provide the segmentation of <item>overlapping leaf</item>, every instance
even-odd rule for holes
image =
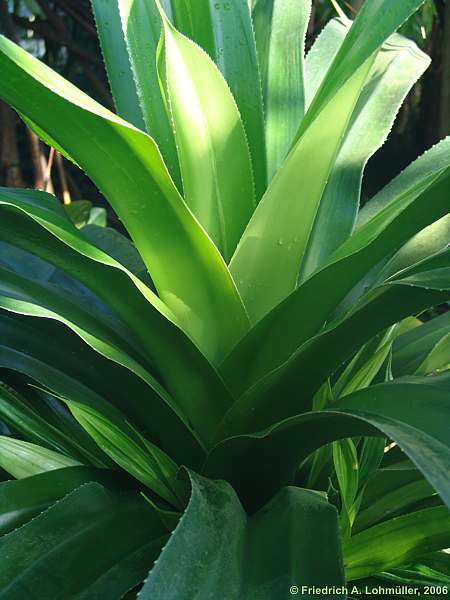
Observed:
[[[292,482],[294,472],[302,460],[314,450],[337,439],[365,435],[382,435],[395,441],[409,457],[446,503],[450,507],[450,486],[448,478],[448,470],[450,466],[450,433],[447,425],[450,412],[448,389],[448,376],[409,381],[399,380],[367,388],[345,397],[330,409],[302,414],[288,419],[257,433],[232,437],[217,445],[206,462],[205,473],[213,478],[219,474],[230,482],[239,493],[241,498],[251,506],[260,505],[282,486]],[[239,461],[239,470],[233,467]]]
[[[245,129],[251,155],[257,199],[259,200],[266,188],[267,183],[263,111],[259,71],[253,29],[249,11],[245,0],[197,0],[193,3],[189,0],[166,0],[163,4],[167,14],[171,13],[174,24],[178,30],[201,46],[216,64],[225,78],[236,101]]]
[[[450,255],[448,251],[423,263],[423,271],[416,273],[414,268],[410,269],[411,275],[392,280],[368,293],[352,310],[339,320],[333,321],[318,334],[303,344],[285,363],[262,378],[236,401],[226,415],[221,428],[222,433],[253,431],[267,426],[276,421],[309,409],[314,395],[320,387],[344,361],[351,358],[365,342],[381,331],[413,313],[448,300],[450,296],[450,267],[441,268],[441,262],[449,265]],[[279,399],[276,404],[272,400],[275,396]]]
[[[230,600],[250,600],[256,597],[265,600],[288,597],[291,585],[343,585],[343,576],[336,511],[320,493],[294,488],[282,489],[261,511],[248,517],[231,486],[223,481],[210,481],[190,472],[192,490],[190,500],[186,510],[140,593],[141,600],[190,600],[195,597],[204,598],[220,595]],[[186,557],[186,561],[179,562],[180,552]],[[174,573],[173,566],[176,562],[179,566]],[[343,596],[333,595],[335,600]]]
[[[413,163],[367,204],[367,208],[362,213],[360,227],[334,254],[326,265],[311,277],[255,327],[251,331],[233,351],[222,366],[221,370],[230,386],[239,393],[269,370],[278,366],[285,360],[303,343],[315,334],[324,324],[338,304],[360,279],[384,257],[390,255],[424,227],[446,215],[449,211],[448,198],[450,187],[450,163],[449,159],[450,139],[445,139]]]
[[[265,115],[267,159],[269,180],[273,177],[285,158],[291,146],[305,111],[304,66],[304,46],[307,26],[311,9],[310,0],[292,0],[285,2],[278,0],[259,0],[252,14],[261,73]]]
[[[90,176],[109,201],[127,228],[149,271],[161,298],[173,311],[182,324],[210,357],[217,358],[245,332],[247,325],[246,315],[233,281],[221,256],[189,211],[169,175],[154,140],[104,108],[43,64],[3,37],[0,41],[0,63],[2,74],[0,81],[0,97],[27,116],[61,145]],[[168,243],[169,238],[177,243]]]
[[[398,111],[412,85],[418,80],[430,63],[429,57],[422,53],[413,42],[395,33],[384,43],[370,72],[352,117],[334,166],[327,183],[301,269],[301,281],[305,280],[308,276],[325,263],[327,259],[338,246],[344,242],[351,233],[355,223],[359,206],[362,175],[367,161],[385,141]],[[332,22],[325,29],[319,38],[321,47],[314,52],[314,46],[311,51],[315,76],[320,65],[323,77],[330,63],[328,36],[341,35],[342,29],[346,31],[344,25]],[[322,61],[318,60],[319,54]]]
[[[231,401],[221,382],[208,362],[172,321],[176,320],[156,295],[120,264],[91,243],[62,216],[55,199],[42,193],[2,190],[0,202],[25,212],[30,220],[11,212],[4,213],[0,226],[0,236],[48,260],[89,287],[120,315],[145,347],[145,352],[156,366],[169,390],[174,396],[181,411],[194,421],[207,418],[208,412],[216,413],[215,421],[219,418]],[[164,400],[174,407],[174,402],[155,378],[147,374],[144,379]],[[213,405],[209,400],[212,394],[217,399]],[[211,429],[212,421],[206,427]]]
[[[109,491],[97,483],[88,483],[71,493],[24,526],[1,538],[0,549],[3,558],[0,579],[0,599],[22,600],[24,594],[63,600],[69,597],[78,600],[97,598],[121,599],[126,592],[140,583],[146,576],[167,538],[167,532],[156,513],[144,499],[135,494],[116,493]],[[99,540],[103,541],[99,552]]]
[[[202,460],[203,450],[195,435],[179,415],[152,387],[129,371],[105,359],[60,325],[48,320],[12,318],[2,314],[0,320],[1,343],[0,348],[0,367],[23,374],[60,396],[70,399],[81,389],[88,388],[114,405],[151,440],[156,441],[177,460],[181,460],[195,466]],[[103,462],[106,457],[85,433],[73,420],[68,422],[59,412],[56,420],[46,412],[42,416],[70,438],[87,457],[90,463]],[[52,339],[55,344],[47,344],[47,339]],[[61,353],[60,348],[66,349]],[[81,381],[84,387],[80,388]]]
[[[194,43],[175,29],[163,14],[163,35],[159,59],[160,78],[167,89],[167,101],[173,120],[186,202],[228,262],[231,257],[255,207],[254,191],[251,160],[245,132],[237,106],[224,79],[210,58]]]
[[[359,12],[349,32],[300,126],[294,146],[257,208],[231,262],[230,267],[253,322],[257,321],[295,289],[299,269],[322,198],[326,183],[365,81],[375,59],[375,53],[383,43],[413,11],[419,7],[424,0],[409,0],[401,4],[398,9],[391,10],[387,0],[376,0],[364,5],[364,9]],[[377,10],[385,11],[384,18],[379,19]]]

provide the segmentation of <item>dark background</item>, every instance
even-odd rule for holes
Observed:
[[[369,163],[364,180],[363,195],[368,198],[422,152],[450,133],[450,0],[427,0],[420,11],[403,26],[402,33],[414,39],[420,47],[433,58],[432,66],[410,94],[399,114],[389,140]],[[102,60],[89,0],[0,0],[0,30],[108,107],[113,108]],[[18,187],[34,187],[54,192],[64,201],[87,199],[101,206],[104,202],[96,189],[82,173],[58,155],[52,156],[47,148],[22,124],[13,111],[0,101],[0,185]],[[312,16],[308,32],[307,43],[308,48],[325,23],[336,14],[331,0],[314,0]],[[349,17],[362,5],[362,0],[336,0]]]

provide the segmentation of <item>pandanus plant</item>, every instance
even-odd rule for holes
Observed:
[[[443,596],[450,579],[450,516],[450,377],[450,312],[428,320],[420,317],[450,299],[449,205],[450,139],[444,140],[423,155],[365,204],[360,201],[362,175],[367,161],[384,142],[405,96],[430,63],[414,43],[395,33],[423,0],[366,0],[352,24],[344,15],[328,23],[305,58],[304,40],[311,7],[309,0],[258,0],[251,12],[245,0],[93,0],[93,8],[117,114],[111,112],[6,38],[0,39],[0,95],[43,140],[85,171],[115,210],[130,238],[93,224],[77,229],[55,197],[37,190],[0,189],[0,374],[0,466],[4,469],[0,486],[0,599],[118,600],[123,597],[145,600],[278,600],[296,595],[306,598],[356,598],[365,587],[403,583]]]

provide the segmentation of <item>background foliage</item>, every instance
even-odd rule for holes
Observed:
[[[433,60],[431,67],[414,87],[403,106],[388,140],[381,150],[370,160],[365,172],[363,197],[370,197],[419,155],[450,132],[450,86],[448,74],[450,70],[450,2],[446,0],[428,0],[423,6],[401,29],[401,33],[413,39]],[[103,64],[95,25],[89,0],[0,0],[0,32],[19,42],[29,51],[109,108],[114,108]],[[89,180],[77,169],[57,157],[52,169],[50,181],[44,182],[49,152],[6,105],[0,101],[0,185],[31,186],[56,192],[63,200],[64,190],[68,190],[72,199],[88,199],[101,206],[106,206],[101,196]],[[308,49],[326,22],[337,13],[330,0],[313,0],[312,17],[308,28],[306,42]],[[362,0],[339,0],[339,4],[348,16],[352,17],[362,4]],[[113,225],[121,227],[111,211],[109,217]],[[67,181],[61,181],[61,165],[62,161]]]

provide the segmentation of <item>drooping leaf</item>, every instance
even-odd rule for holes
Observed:
[[[142,366],[145,362],[127,341],[123,339],[106,319],[98,315],[92,315],[84,304],[74,297],[70,297],[51,285],[39,283],[18,275],[6,269],[0,268],[0,306],[4,309],[16,313],[55,319],[65,324],[78,334],[87,343],[108,358],[120,364],[130,367],[132,371],[143,374],[145,370]],[[151,375],[146,378],[152,379]]]
[[[447,425],[450,406],[448,391],[449,379],[443,375],[439,377],[415,379],[411,382],[399,380],[366,388],[341,399],[337,405],[329,409],[302,414],[283,421],[260,432],[232,437],[218,444],[210,454],[205,466],[205,474],[214,477],[221,476],[231,483],[245,502],[261,504],[282,486],[290,483],[299,464],[314,450],[333,441],[347,437],[381,435],[395,441],[423,474],[450,508],[450,486],[448,476],[450,461],[450,433]],[[239,470],[232,466],[239,463]]]
[[[176,411],[191,415],[194,421],[205,418],[210,411],[218,413],[214,419],[219,419],[231,401],[222,383],[209,363],[175,324],[171,312],[152,291],[118,262],[89,242],[77,228],[68,226],[67,220],[59,218],[55,199],[42,193],[32,192],[25,194],[21,191],[2,190],[0,201],[24,211],[30,218],[30,222],[11,212],[5,212],[0,222],[0,236],[7,239],[48,260],[78,279],[99,294],[126,322],[145,347],[149,357],[161,373],[168,388],[176,399],[176,403],[154,379],[146,377],[146,382]],[[213,405],[209,400],[212,394],[217,399]],[[206,427],[210,432],[212,422]],[[179,403],[179,410],[175,407]]]
[[[219,595],[231,600],[288,598],[290,585],[342,585],[343,579],[338,534],[336,511],[320,493],[294,488],[283,489],[262,510],[248,517],[231,486],[222,481],[210,481],[190,472],[192,491],[186,511],[149,576],[140,594],[141,600],[190,600],[195,597],[206,599]],[[338,600],[343,596],[336,594],[329,597]],[[180,552],[187,559],[180,563]],[[179,565],[174,572],[174,561]]]
[[[202,462],[203,450],[195,435],[179,415],[152,387],[129,371],[104,358],[60,325],[48,320],[26,319],[16,316],[12,318],[2,314],[0,318],[1,343],[0,348],[0,366],[26,376],[58,395],[70,399],[83,381],[83,387],[90,389],[113,404],[151,440],[157,441],[176,460],[185,461],[194,467]],[[89,458],[90,463],[107,458],[98,448],[72,417],[70,421],[59,411],[56,421],[47,414],[42,415],[72,439]],[[52,339],[55,344],[48,344],[47,339]],[[66,351],[60,352],[62,346]]]

